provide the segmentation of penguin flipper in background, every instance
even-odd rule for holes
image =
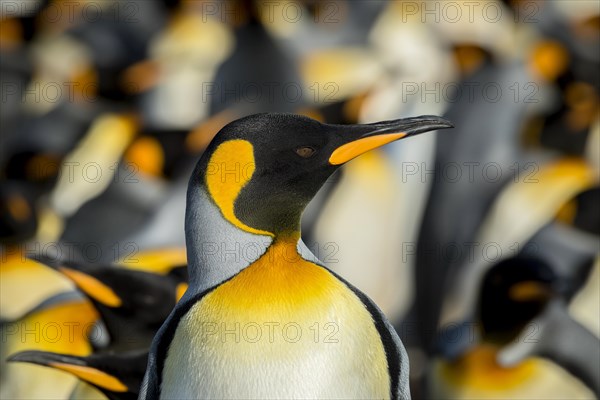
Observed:
[[[146,351],[117,354],[96,354],[84,357],[40,351],[24,351],[9,357],[8,362],[24,362],[48,367],[67,372],[98,389],[110,400],[136,400],[146,367],[148,355]]]
[[[570,226],[554,221],[543,227],[525,243],[519,254],[533,255],[547,262],[552,268],[559,278],[561,295],[566,301],[570,301],[577,293],[589,277],[593,264],[598,252],[598,237]]]
[[[569,310],[574,319],[583,325],[598,337],[600,337],[600,257],[597,256],[587,280],[583,286],[573,298],[569,305]]]
[[[549,358],[580,379],[595,393],[596,397],[600,397],[600,343],[597,337],[571,317],[564,301],[558,299],[549,303],[543,313],[529,324],[536,330],[533,339],[531,329],[527,329],[511,344],[503,348],[498,355],[498,361],[504,366],[512,366],[526,358],[537,355]]]

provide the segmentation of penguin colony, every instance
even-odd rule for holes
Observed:
[[[600,206],[600,78],[600,12],[596,2],[545,2],[489,1],[483,6],[450,2],[296,1],[292,2],[144,0],[69,3],[41,0],[32,8],[20,1],[0,6],[0,134],[0,399],[592,399],[600,397]]]

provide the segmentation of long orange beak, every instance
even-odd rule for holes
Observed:
[[[350,132],[349,137],[350,141],[346,142],[335,149],[329,158],[329,163],[333,165],[338,165],[343,164],[364,153],[394,141],[407,137],[434,130],[450,128],[454,127],[452,123],[440,117],[434,116],[421,116],[409,118],[379,122],[371,124],[356,125],[346,126]]]

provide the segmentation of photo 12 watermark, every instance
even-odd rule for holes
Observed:
[[[93,23],[101,20],[122,23],[128,23],[135,24],[141,22],[140,15],[140,3],[137,1],[126,0],[116,1],[104,1],[100,0],[96,1],[72,0],[50,1],[26,0],[4,0],[0,2],[0,17],[5,18],[11,18],[36,15],[39,23],[43,24],[86,23]]]

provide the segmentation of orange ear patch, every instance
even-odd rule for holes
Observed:
[[[225,142],[219,145],[212,155],[210,159],[206,173],[205,180],[210,195],[217,205],[225,219],[240,229],[250,233],[273,236],[273,234],[269,232],[253,228],[246,225],[238,219],[234,212],[235,202],[241,190],[250,180],[255,170],[255,164],[253,148],[252,144],[247,141],[238,139]]]
[[[542,300],[548,298],[551,294],[549,288],[543,284],[539,282],[533,281],[523,281],[525,282],[520,282],[512,286],[509,290],[509,297],[515,301],[519,301]]]

